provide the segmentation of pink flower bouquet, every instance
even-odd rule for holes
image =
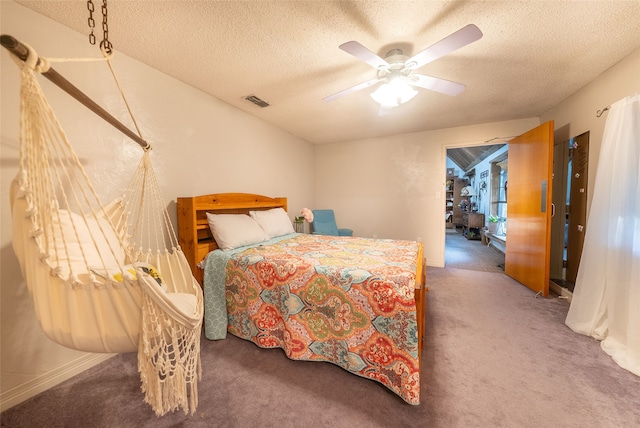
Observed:
[[[300,213],[305,220],[310,223],[313,222],[314,216],[312,211],[307,208],[303,208]]]

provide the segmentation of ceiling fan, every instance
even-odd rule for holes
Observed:
[[[410,58],[403,54],[400,49],[390,50],[384,59],[380,57],[356,41],[346,42],[338,47],[343,50],[368,64],[377,70],[377,77],[373,79],[363,82],[324,98],[324,101],[329,102],[349,94],[372,86],[382,82],[386,83],[370,95],[384,107],[394,107],[411,99],[418,93],[413,87],[423,88],[453,96],[457,95],[464,90],[465,85],[435,77],[414,73],[415,70],[479,39],[484,35],[474,24],[469,24]]]

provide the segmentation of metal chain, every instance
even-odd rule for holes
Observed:
[[[107,0],[103,0],[101,8],[103,19],[102,18],[103,39],[100,45],[108,55],[112,53],[112,45],[108,38],[108,19]],[[90,29],[90,33],[89,38],[90,44],[95,45],[96,41],[94,32],[95,26],[95,21],[93,17],[93,13],[95,10],[93,0],[87,0],[87,8],[89,12],[88,24]]]
[[[95,45],[96,40],[94,34],[95,22],[93,17],[93,13],[95,9],[92,0],[88,0],[87,2],[87,6],[89,13],[88,24],[90,29],[90,33],[89,38],[90,44]]]
[[[103,33],[103,41],[101,42],[101,46],[107,54],[112,54],[112,45],[108,38],[108,26],[107,19],[108,15],[107,6],[107,0],[103,0],[102,11],[103,19],[102,23]]]

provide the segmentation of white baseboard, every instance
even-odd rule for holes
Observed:
[[[86,354],[79,358],[69,362],[53,370],[6,391],[0,392],[0,413],[40,393],[45,391],[98,364],[118,354]]]

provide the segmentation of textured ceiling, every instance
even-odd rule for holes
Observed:
[[[539,116],[640,47],[640,0],[577,1],[268,1],[197,1],[189,0],[155,1],[108,0],[109,37],[115,49],[173,77],[313,143],[340,142],[364,138]],[[354,39],[382,57],[392,48],[400,47],[409,57],[472,22],[485,34],[481,39],[419,69],[420,73],[466,84],[465,92],[453,97],[422,89],[416,98],[384,115],[379,115],[379,106],[369,96],[370,88],[327,103],[322,98],[377,76],[375,70],[337,47]],[[21,1],[17,2],[88,36],[87,1]],[[243,98],[251,93],[271,104],[261,109]],[[97,35],[101,40],[101,0],[95,0]]]
[[[448,149],[447,152],[447,157],[451,159],[462,171],[466,172],[477,165],[497,151],[501,149],[505,144],[495,144],[493,145],[489,145],[468,147]]]

